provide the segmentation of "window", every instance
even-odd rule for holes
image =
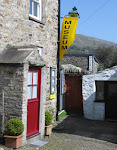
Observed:
[[[42,47],[38,47],[38,53],[39,53],[42,58],[43,56],[43,48]]]
[[[26,98],[30,99],[34,99],[37,98],[38,94],[37,92],[38,90],[38,72],[34,71],[35,72],[29,71],[28,74],[28,97]]]
[[[96,100],[103,101],[104,99],[104,81],[96,81]]]
[[[51,68],[51,72],[49,73],[51,73],[50,80],[51,85],[50,86],[50,94],[55,94],[56,88],[56,68]]]
[[[41,0],[30,0],[30,16],[41,21]]]
[[[101,102],[107,101],[110,97],[112,100],[112,97],[116,97],[117,95],[117,81],[96,81],[96,101],[100,101],[98,102],[103,101]]]

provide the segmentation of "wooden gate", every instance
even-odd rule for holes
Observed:
[[[66,111],[69,113],[82,113],[83,111],[82,95],[82,77],[80,76],[74,76],[66,75],[65,78],[66,89],[65,104]]]
[[[40,108],[40,88],[41,74],[41,70],[29,70],[28,77],[28,98],[27,113],[27,137],[37,133],[39,132],[39,124]]]

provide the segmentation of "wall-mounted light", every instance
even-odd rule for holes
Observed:
[[[69,16],[72,17],[79,17],[79,14],[76,7],[72,8],[72,11],[69,12]]]

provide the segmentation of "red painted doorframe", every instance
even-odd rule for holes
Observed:
[[[30,84],[29,83],[28,88],[32,89],[30,91],[31,98],[29,98],[27,104],[28,102],[27,107],[27,137],[28,137],[34,134],[39,133],[39,125],[40,109],[40,95],[41,79],[41,69],[39,68],[40,69],[35,68],[31,68],[30,70],[29,68],[29,73],[31,73],[32,80],[31,82],[32,84]],[[36,79],[38,79],[37,84],[33,84],[33,82],[34,78],[33,79],[34,73],[37,73],[38,74],[38,78]],[[33,98],[33,94],[34,90],[35,86],[37,90],[37,94],[36,97]]]

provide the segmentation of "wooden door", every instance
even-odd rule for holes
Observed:
[[[72,76],[66,75],[65,78],[66,89],[65,104],[66,111],[69,113],[82,113],[83,111],[82,96],[82,80],[81,76]]]
[[[39,124],[40,108],[40,86],[41,82],[40,84],[41,78],[41,70],[29,70],[28,75],[28,97],[27,112],[27,137],[30,136],[39,132]]]
[[[106,81],[106,85],[105,89],[106,87],[106,91],[105,98],[106,96],[105,108],[106,118],[108,118],[117,119],[117,82],[115,81],[108,81],[107,83]]]

